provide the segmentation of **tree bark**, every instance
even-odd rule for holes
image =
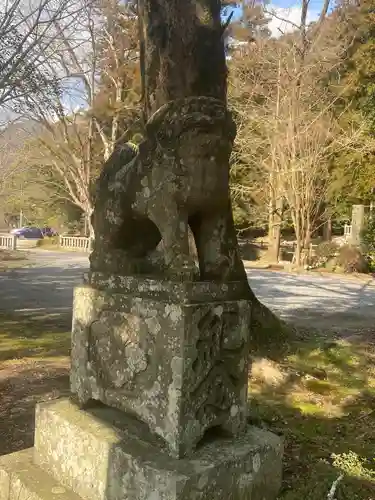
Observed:
[[[276,195],[276,198],[273,193],[274,192],[270,193],[270,202],[269,225],[269,230],[268,237],[269,243],[268,256],[271,261],[277,263],[279,260],[280,249],[281,239],[281,228],[283,213],[283,202],[282,197]]]
[[[332,237],[332,219],[330,215],[327,220],[323,223],[323,240],[326,241],[331,241]]]
[[[139,0],[139,5],[141,50],[144,112],[146,121],[161,106],[171,100],[193,96],[207,96],[226,101],[227,72],[223,36],[223,29],[220,16],[221,8],[221,0]]]

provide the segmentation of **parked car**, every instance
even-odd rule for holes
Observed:
[[[24,226],[26,227],[11,229],[10,233],[15,235],[19,237],[28,238],[38,238],[58,236],[58,232],[52,228],[48,227],[43,227],[41,228],[33,226]]]
[[[22,227],[20,228],[15,228],[10,231],[10,235],[11,234],[17,235],[20,234],[28,228],[26,227]]]
[[[23,239],[43,239],[44,235],[41,229],[37,227],[32,227],[26,226],[28,227],[24,227],[12,230],[11,233],[12,234],[16,235],[18,238]]]

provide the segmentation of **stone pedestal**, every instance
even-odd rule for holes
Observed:
[[[71,387],[74,397],[38,405],[36,412],[35,448],[0,458],[0,500],[274,500],[281,485],[282,455],[282,442],[279,437],[248,425],[246,415],[251,304],[247,299],[247,284],[242,282],[229,283],[156,281],[132,277],[112,277],[94,273],[89,276],[89,283],[75,290],[73,317]]]
[[[191,458],[178,459],[171,457],[158,438],[149,433],[145,425],[117,410],[104,407],[83,411],[66,399],[45,403],[37,406],[35,442],[34,448],[0,458],[0,500],[236,500],[274,500],[280,487],[282,447],[279,437],[253,427],[246,427],[242,435],[235,439],[227,437],[208,439],[199,447]]]
[[[244,430],[246,423],[249,347],[250,302],[245,299],[246,289],[242,283],[217,284],[209,282],[186,283],[156,281],[129,277],[108,279],[94,273],[90,278],[91,285],[79,287],[75,291],[73,314],[71,388],[82,404],[93,399],[135,415],[166,442],[172,455],[176,458],[189,455],[210,428],[219,427],[235,436]]]

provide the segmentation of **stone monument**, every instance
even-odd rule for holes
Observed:
[[[138,150],[119,143],[98,179],[93,218],[95,241],[85,282],[75,290],[73,308],[71,386],[72,397],[38,405],[36,412],[35,444],[33,449],[0,458],[0,500],[56,500],[274,500],[281,484],[282,443],[279,437],[249,425],[247,420],[249,352],[252,295],[239,253],[232,215],[229,185],[229,160],[236,131],[235,124],[224,100],[213,96],[189,95],[170,99],[148,118],[143,141]],[[189,229],[194,237],[197,259],[191,253]]]
[[[365,205],[353,205],[352,210],[352,220],[351,227],[350,244],[356,246],[360,246],[361,242],[361,234],[365,226]]]

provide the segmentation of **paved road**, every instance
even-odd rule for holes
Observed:
[[[4,310],[20,312],[44,311],[48,313],[70,312],[72,304],[72,298],[73,288],[82,281],[82,276],[88,266],[88,260],[86,255],[40,250],[28,250],[31,265],[24,268],[11,270],[0,274],[0,310]]]
[[[332,320],[333,326],[339,316],[349,327],[351,323],[371,328],[375,323],[375,286],[370,278],[368,282],[310,275],[301,275],[261,270],[250,270],[249,275],[251,286],[261,301],[285,319],[299,320],[303,323],[310,323],[315,327]],[[87,271],[88,263],[87,256],[70,253],[52,252],[41,250],[35,250],[29,253],[33,263],[31,267],[0,274],[0,310],[32,312],[61,313],[70,317],[73,287],[81,282],[83,272]]]

